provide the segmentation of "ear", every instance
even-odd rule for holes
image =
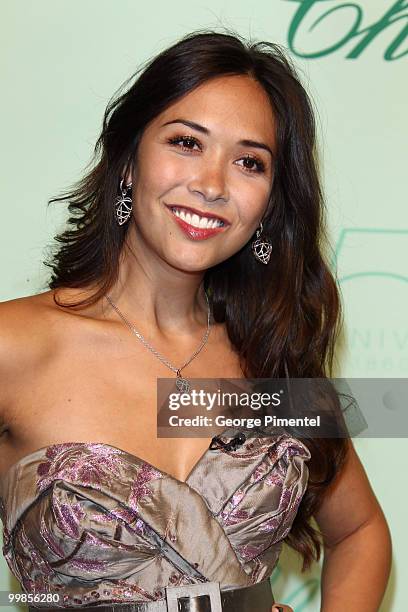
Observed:
[[[124,184],[127,185],[131,184],[133,181],[132,182],[133,174],[133,164],[129,162],[123,167],[122,171],[121,176],[124,180]]]

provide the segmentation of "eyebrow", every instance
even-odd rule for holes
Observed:
[[[161,127],[172,124],[176,123],[180,123],[186,126],[196,130],[204,134],[209,135],[211,130],[195,122],[179,118],[164,123]],[[262,149],[268,151],[273,158],[275,157],[274,153],[270,147],[264,143],[250,139],[243,139],[238,142],[239,145],[252,147]]]

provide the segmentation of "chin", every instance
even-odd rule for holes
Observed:
[[[176,269],[191,273],[196,272],[204,272],[213,266],[217,263],[216,258],[209,258],[203,257],[203,254],[200,255],[188,253],[183,253],[179,251],[169,258],[168,254],[166,258],[167,263]]]
[[[195,273],[204,272],[213,266],[214,264],[207,265],[201,261],[202,262],[189,262],[178,258],[177,261],[169,262],[171,266],[183,272],[190,273]]]
[[[221,250],[219,243],[217,248],[213,245],[208,245],[207,248],[203,241],[198,249],[196,245],[179,244],[181,242],[174,242],[161,251],[161,257],[170,265],[176,269],[191,273],[204,272],[231,257],[235,253],[229,253],[230,249]]]

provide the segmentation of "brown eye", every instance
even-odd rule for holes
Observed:
[[[199,141],[195,137],[191,136],[178,136],[168,139],[168,143],[177,146],[185,150],[194,150],[194,146],[197,145],[200,147]]]
[[[251,173],[261,173],[265,171],[265,164],[259,159],[255,157],[249,156],[245,156],[239,161],[244,161],[244,165],[243,166],[245,170]]]

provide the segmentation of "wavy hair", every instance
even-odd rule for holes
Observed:
[[[266,92],[277,121],[277,152],[273,188],[263,220],[264,232],[273,243],[273,255],[268,266],[260,266],[251,252],[251,240],[231,257],[206,271],[204,285],[210,297],[215,321],[224,322],[231,342],[240,359],[245,376],[249,378],[317,377],[324,378],[332,374],[334,346],[339,332],[341,315],[338,288],[323,255],[328,244],[324,218],[324,201],[319,177],[316,150],[316,123],[312,104],[293,65],[280,45],[269,42],[248,42],[235,34],[201,30],[188,35],[156,56],[132,76],[109,103],[105,112],[102,130],[96,144],[91,169],[73,188],[49,201],[67,203],[70,214],[65,231],[54,237],[58,245],[45,264],[52,269],[49,288],[95,286],[93,295],[73,304],[56,304],[71,307],[93,304],[106,294],[118,278],[119,261],[129,225],[117,226],[113,207],[123,169],[135,160],[139,142],[147,124],[170,105],[198,86],[216,77],[231,75],[248,75],[257,81]],[[303,557],[302,573],[321,555],[321,534],[311,523],[328,487],[343,466],[347,450],[346,439],[305,439],[312,456],[309,462],[309,484],[285,542]]]

